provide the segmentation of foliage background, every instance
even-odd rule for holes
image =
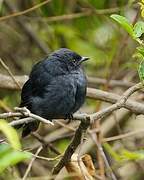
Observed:
[[[125,16],[132,24],[141,19],[138,1],[130,0],[126,1],[122,0],[51,0],[48,3],[32,11],[20,16],[8,18],[4,20],[0,20],[0,56],[15,75],[20,75],[29,74],[33,64],[40,60],[48,54],[56,49],[63,47],[69,48],[79,53],[84,56],[89,56],[91,60],[84,65],[85,70],[87,75],[106,79],[108,83],[112,79],[126,81],[130,81],[135,83],[139,81],[137,70],[139,62],[134,55],[136,51],[137,43],[121,28],[110,17],[110,15],[115,13]],[[115,127],[108,130],[107,136],[114,135],[126,132],[130,130],[132,131],[143,126],[143,116],[136,117],[129,112],[125,117],[123,112],[117,115],[124,119],[123,123]],[[0,15],[3,16],[28,9],[42,2],[41,0],[12,0],[14,1],[4,0],[0,2]],[[116,171],[119,179],[139,179],[143,178],[143,162],[128,162],[123,165],[123,169],[119,163]],[[19,105],[20,99],[20,92],[0,89],[0,111],[3,112],[14,107]],[[143,148],[144,144],[142,137],[142,134],[122,141],[118,141],[112,144],[116,150],[120,147],[124,146],[127,150],[137,150]],[[87,99],[86,103],[81,112],[94,112],[101,108],[107,106],[107,103],[100,103],[102,102]],[[35,167],[31,174],[32,178],[34,176],[47,175],[46,171],[48,168],[50,174],[53,163],[45,163],[37,160],[36,166],[41,163],[42,165],[41,173],[36,173]],[[95,85],[94,87],[116,93],[120,94],[126,89],[118,87],[110,88],[107,83],[104,85]],[[53,144],[62,153],[69,143],[71,138],[66,138]],[[43,136],[49,135],[50,137],[55,133],[55,129],[51,130],[51,129],[42,125],[39,133]],[[23,147],[28,148],[26,147],[33,148],[29,144],[38,142],[32,137],[22,140]],[[96,150],[92,151],[90,150],[95,166],[98,167],[97,163]],[[42,153],[53,158],[54,153],[47,151]],[[7,74],[6,70],[0,65],[0,70],[1,74]],[[14,177],[20,176],[23,172],[19,167],[19,172]],[[134,172],[128,173],[127,168],[129,171],[132,167]],[[10,172],[9,172],[2,177],[4,178],[8,177]],[[25,168],[27,164],[22,164],[21,166]],[[56,127],[56,129],[60,129],[62,127]],[[139,173],[137,173],[137,169],[139,169]]]

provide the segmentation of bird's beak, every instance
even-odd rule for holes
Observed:
[[[89,60],[87,59],[91,59],[88,57],[82,57],[80,61],[79,62],[80,65],[82,62]]]

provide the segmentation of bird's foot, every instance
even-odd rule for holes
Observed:
[[[66,124],[69,124],[73,119],[73,115],[72,114],[68,114],[67,116],[66,114],[65,120],[67,120]]]

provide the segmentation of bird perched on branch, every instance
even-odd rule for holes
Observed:
[[[24,85],[22,89],[21,98],[21,102],[20,107],[26,107],[33,113],[49,120],[62,118],[67,119],[71,119],[73,114],[83,105],[85,99],[86,93],[86,88],[87,84],[85,75],[81,67],[81,63],[89,59],[88,57],[83,57],[76,53],[70,50],[65,48],[61,48],[39,62],[33,67],[28,80]],[[32,122],[24,125],[23,124],[23,128],[22,137],[26,136],[32,131],[36,131],[40,122]]]

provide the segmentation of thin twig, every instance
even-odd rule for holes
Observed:
[[[107,79],[106,79],[95,77],[89,77],[87,79],[88,81],[88,85],[91,87],[97,87],[97,85],[106,85],[108,82],[108,86],[111,87],[117,87],[128,88],[136,84],[131,82],[120,80],[110,80],[109,83]]]
[[[53,22],[58,21],[69,20],[77,18],[79,18],[91,15],[92,13],[91,9],[90,11],[89,9],[88,11],[76,13],[68,14],[66,14],[58,16],[44,17],[31,17],[33,16],[29,17],[25,16],[22,18],[27,19],[31,21],[32,19],[32,21],[34,20],[38,21]]]
[[[29,173],[32,167],[34,160],[35,162],[36,157],[34,157],[38,155],[43,148],[43,146],[40,146],[37,150],[35,154],[35,155],[32,159],[28,166],[28,167],[22,179],[22,180],[26,180]]]
[[[117,180],[117,179],[113,172],[112,168],[111,168],[107,159],[103,150],[102,146],[101,145],[97,140],[96,134],[95,133],[91,133],[91,136],[97,147],[98,148],[101,155],[102,156],[106,166],[110,173],[110,178],[113,180]]]
[[[114,93],[112,93],[104,91],[97,89],[92,88],[88,88],[87,91],[87,97],[91,99],[99,100],[111,103],[113,104],[117,102],[121,97],[121,96]],[[143,104],[138,102],[134,100],[128,99],[123,105],[123,107],[127,109],[136,114],[143,114],[143,109],[144,111],[143,106],[144,108]]]
[[[9,68],[0,57],[0,62],[1,64],[11,77],[16,85],[17,85],[18,88],[21,89],[21,87],[17,81]]]
[[[55,161],[62,157],[63,155],[62,154],[57,156],[53,158],[49,158],[41,156],[35,155],[37,154],[32,154],[32,156],[37,158],[38,159],[44,160],[47,161]]]
[[[38,4],[37,4],[34,6],[30,8],[23,11],[13,13],[13,14],[8,15],[0,17],[0,21],[6,20],[11,18],[26,14],[35,10],[46,4],[50,2],[52,0],[46,0],[42,2]]]
[[[19,108],[21,107],[15,107],[15,110],[21,112],[24,116],[33,118],[34,119],[35,119],[44,123],[54,125],[52,122],[44,118],[32,113],[25,107]]]
[[[39,134],[35,133],[31,133],[31,135],[35,138],[40,142],[41,142],[43,146],[48,147],[55,153],[58,155],[62,154],[50,143],[48,143],[43,139],[45,138],[42,138]]]
[[[54,120],[54,123],[66,128],[73,132],[75,132],[75,128],[69,126],[59,121]]]
[[[36,119],[29,117],[25,118],[16,120],[14,120],[8,124],[14,127],[18,125],[20,125],[26,123],[26,124],[32,122],[34,122]]]
[[[85,16],[89,16],[95,14],[97,15],[110,14],[118,12],[123,8],[127,8],[129,6],[126,6],[122,7],[118,7],[106,9],[97,10],[91,9],[86,10],[88,11],[82,12],[69,14],[65,14],[60,16],[56,16],[52,17],[44,18],[47,22],[60,21],[64,20],[68,20],[78,18]],[[21,16],[33,11],[50,2],[52,1],[50,0],[46,0],[34,6],[23,11],[13,13],[13,14],[8,15],[1,17],[0,16],[0,21],[6,20],[14,17]],[[35,18],[39,19],[40,18],[30,17],[33,20]],[[40,20],[42,20],[41,17]]]
[[[0,81],[1,79],[0,84],[0,88],[5,89],[16,90],[20,90],[18,86],[16,85],[18,84],[15,84],[12,78],[10,78],[12,77],[7,75],[1,74],[0,75]],[[28,80],[28,76],[26,75],[22,75],[24,76],[14,76],[14,77],[20,86],[22,89],[22,87],[27,80]]]
[[[124,106],[126,102],[129,97],[130,96],[135,92],[143,88],[143,85],[140,83],[137,84],[133,86],[127,90],[125,92],[118,101],[118,102],[112,105],[107,108],[105,108],[105,109],[91,115],[90,116],[90,117],[93,121],[104,118],[105,117],[111,113],[112,112],[123,107],[124,107]]]
[[[105,180],[105,171],[104,160],[102,156],[99,148],[97,148],[97,155],[98,163],[100,171],[100,176],[101,176],[103,180]],[[99,131],[95,132],[95,136],[97,137],[97,141],[101,146],[102,142],[102,135],[100,126],[100,122],[98,119],[96,122],[95,120],[94,126],[96,126],[96,129],[99,129]]]
[[[135,135],[140,133],[144,133],[144,129],[140,129],[138,130],[137,130],[130,132],[115,136],[106,138],[105,138],[101,141],[106,142],[113,141],[125,138],[128,138]]]
[[[35,21],[33,20],[39,21],[52,22],[59,21],[72,20],[78,18],[85,17],[93,15],[101,15],[110,14],[118,12],[123,8],[127,9],[126,8],[129,6],[125,6],[123,7],[118,7],[106,9],[88,9],[88,8],[86,9],[82,12],[68,14],[64,14],[59,16],[41,17],[31,17],[33,16],[29,17],[25,16],[22,18],[27,19],[31,21]],[[135,8],[135,5],[134,6]]]
[[[8,113],[4,113],[0,114],[0,118],[2,118],[6,119],[12,117],[19,117],[23,116],[22,113],[16,112],[6,112]]]

